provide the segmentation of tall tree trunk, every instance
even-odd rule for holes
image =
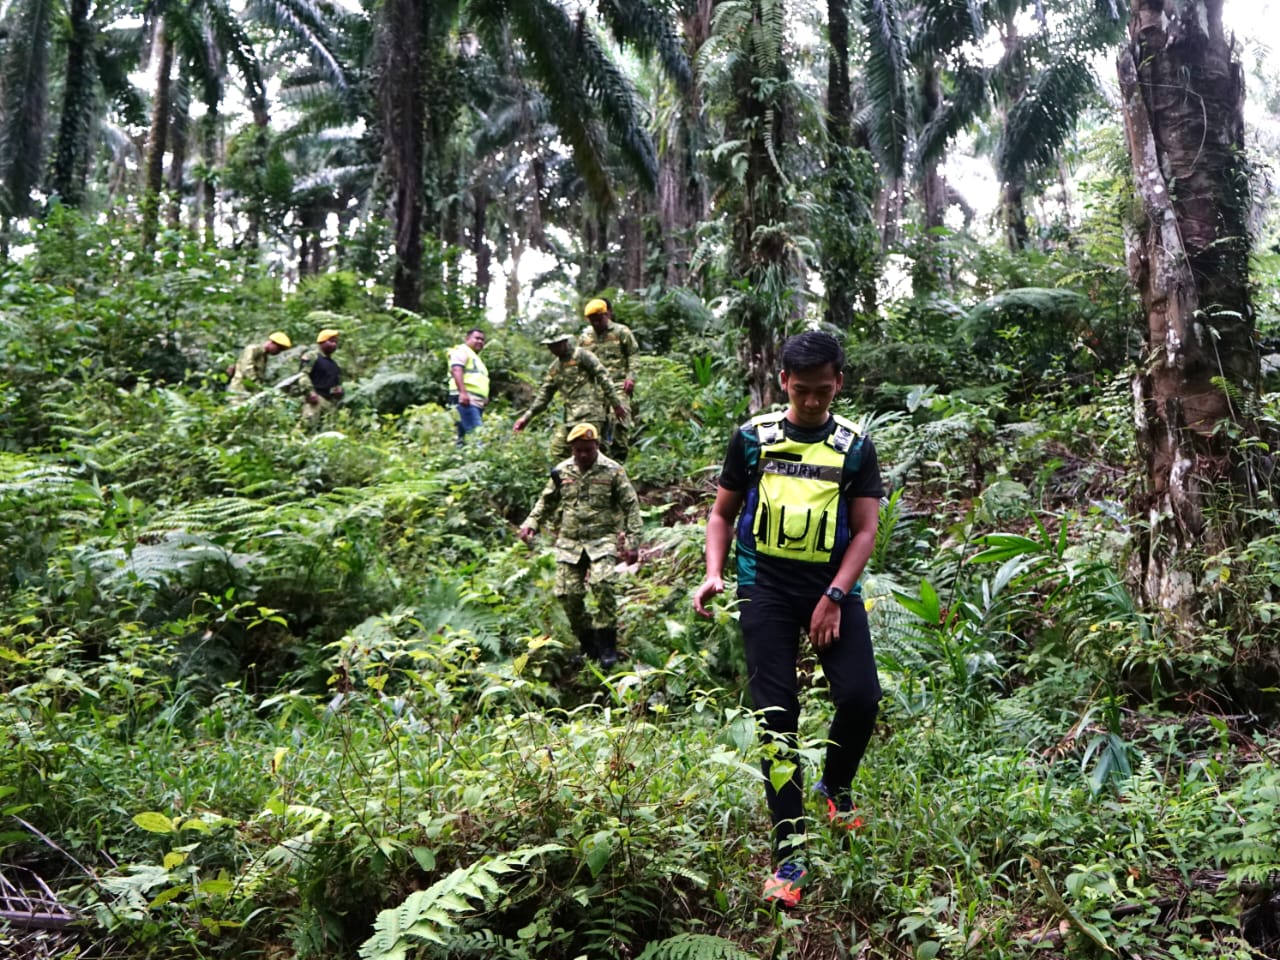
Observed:
[[[171,155],[168,180],[169,202],[167,221],[170,228],[176,228],[180,225],[189,128],[189,110],[190,98],[185,79],[181,77],[173,99],[169,137],[169,151]]]
[[[486,237],[487,229],[487,216],[490,199],[489,189],[486,181],[482,181],[473,190],[473,214],[470,235],[470,248],[475,261],[476,279],[472,305],[482,312],[487,302],[487,297],[492,280],[491,266],[492,262],[492,251]]]
[[[421,309],[424,201],[425,109],[423,65],[430,0],[388,0],[384,5],[379,48],[379,71],[378,88],[384,153],[395,184],[392,201],[395,236],[396,262],[393,283],[393,299],[396,306],[416,312]]]
[[[1253,338],[1254,316],[1248,289],[1248,181],[1243,148],[1243,72],[1221,25],[1222,0],[1132,0],[1128,44],[1118,59],[1125,125],[1143,215],[1128,247],[1129,272],[1141,294],[1148,325],[1147,355],[1135,383],[1136,416],[1147,468],[1149,523],[1145,548],[1135,559],[1142,596],[1150,608],[1168,613],[1171,627],[1187,638],[1195,632],[1201,577],[1197,561],[1230,543],[1233,521],[1250,498],[1250,473],[1237,445],[1238,430],[1221,429],[1231,423],[1254,429],[1241,405],[1255,395],[1260,365]]]
[[[731,193],[736,208],[732,214],[730,282],[740,288],[729,308],[730,319],[744,332],[739,344],[739,358],[746,372],[752,410],[769,407],[777,397],[777,361],[779,341],[786,335],[790,321],[803,312],[803,268],[789,230],[788,185],[783,171],[784,153],[792,139],[786,63],[780,48],[768,46],[777,39],[764,21],[782,19],[782,0],[750,0],[751,24],[730,75],[735,98],[725,139],[743,139],[746,161],[742,186]]]
[[[216,105],[207,104],[206,112],[200,123],[202,168],[201,200],[201,210],[203,222],[204,245],[211,249],[216,247],[216,189],[214,175],[217,163],[217,143],[219,127],[219,119]]]
[[[147,150],[141,227],[143,246],[147,249],[153,247],[158,224],[160,197],[164,182],[164,157],[166,152],[171,106],[172,81],[171,76],[174,53],[163,19],[156,22],[154,47],[157,64],[157,78]]]
[[[1011,71],[998,103],[1002,122],[1007,125],[1010,106],[1022,99],[1026,92],[1030,68],[1026,60],[1025,46],[1017,26],[1016,11],[1008,9],[1000,25],[1001,38],[1005,53],[1005,62],[1017,64],[1017,69]],[[1004,227],[1006,243],[1010,252],[1016,253],[1026,248],[1030,239],[1025,206],[1026,174],[1001,183],[1000,220]]]
[[[93,84],[93,30],[90,20],[91,0],[71,0],[68,6],[69,22],[61,116],[54,154],[51,188],[63,204],[78,208],[84,200],[94,99]]]
[[[845,154],[850,148],[852,140],[852,106],[849,72],[849,36],[850,32],[848,0],[827,0],[829,52],[827,95],[828,176],[832,178],[832,198],[838,202],[852,191],[846,171]],[[823,270],[826,299],[825,319],[839,327],[848,327],[852,318],[853,300],[850,264],[835,262],[836,252],[823,249]]]
[[[706,127],[698,75],[699,54],[711,36],[715,0],[686,0],[677,15],[685,50],[694,74],[688,95],[680,96],[681,111],[668,136],[661,139],[657,192],[657,215],[665,264],[665,282],[668,287],[685,286],[689,281],[690,242],[695,226],[708,214],[708,200],[697,156],[706,140]]]

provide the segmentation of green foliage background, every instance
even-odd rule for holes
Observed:
[[[709,622],[693,618],[687,592],[701,575],[701,529],[728,431],[746,417],[743,382],[717,315],[679,300],[620,299],[619,309],[656,351],[639,366],[643,429],[628,467],[644,496],[647,544],[641,570],[624,580],[625,669],[609,676],[573,667],[548,553],[512,536],[545,477],[544,437],[509,427],[546,355],[520,328],[495,329],[486,353],[500,390],[482,428],[460,449],[443,398],[443,353],[471,323],[385,309],[383,291],[339,272],[286,293],[235,257],[179,245],[144,270],[128,235],[58,213],[42,225],[33,257],[0,265],[0,395],[5,398],[0,490],[0,863],[37,870],[82,917],[102,957],[796,957],[1249,956],[1239,900],[1279,868],[1276,758],[1268,683],[1280,542],[1264,536],[1203,564],[1222,611],[1192,648],[1178,645],[1132,603],[1122,584],[1132,519],[1122,505],[1133,481],[1127,321],[1106,292],[1067,329],[1057,281],[1091,271],[1089,256],[1021,266],[1026,292],[1014,297],[993,264],[953,298],[892,303],[877,353],[850,337],[849,392],[839,405],[874,437],[891,487],[866,588],[885,691],[881,723],[855,788],[866,825],[847,839],[814,822],[808,851],[814,879],[799,913],[774,913],[757,899],[769,862],[758,762],[773,747],[755,737],[730,602]],[[244,344],[282,326],[299,342],[340,317],[349,402],[316,433],[299,426],[297,398],[272,391],[230,405],[219,373]],[[820,669],[804,664],[804,760],[815,763],[830,713]],[[284,353],[269,379],[297,368]]]

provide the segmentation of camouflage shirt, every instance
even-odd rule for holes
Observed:
[[[599,427],[609,416],[610,408],[625,406],[624,400],[604,364],[593,353],[576,346],[571,355],[563,360],[557,357],[552,363],[532,404],[523,416],[527,421],[547,408],[554,396],[559,393],[563,402],[565,423],[592,422]]]
[[[239,393],[247,393],[262,387],[266,374],[268,355],[263,345],[254,343],[245,347],[236,363],[233,376],[228,386],[228,390]]]
[[[585,549],[592,562],[617,554],[617,534],[624,533],[626,549],[637,549],[642,528],[638,497],[622,465],[601,454],[589,469],[581,472],[572,458],[566,459],[555,467],[534,508],[522,525],[536,531],[544,518],[552,518],[559,511],[559,527],[555,547],[557,562],[576,563]]]
[[[597,334],[594,328],[589,325],[580,336],[579,345],[595,354],[603,363],[617,384],[622,385],[626,379],[633,379],[632,368],[633,358],[639,351],[638,343],[630,327],[612,321],[602,336]]]

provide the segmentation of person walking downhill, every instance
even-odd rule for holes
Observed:
[[[593,353],[577,346],[575,333],[565,331],[551,335],[541,341],[555,356],[531,405],[513,424],[514,432],[521,432],[530,420],[546,409],[558,392],[563,402],[563,419],[553,435],[549,448],[550,461],[554,464],[568,456],[567,433],[574,424],[586,422],[598,425],[606,420],[611,412],[620,420],[626,420],[626,410],[623,398],[604,365]]]
[[[771,761],[762,763],[776,870],[765,882],[763,899],[785,906],[798,905],[808,872],[802,855],[805,832],[803,772],[795,749],[799,719],[797,664],[801,631],[806,631],[828,681],[834,706],[822,778],[817,786],[833,825],[850,829],[861,824],[853,809],[851,785],[872,734],[881,692],[859,581],[875,542],[882,485],[874,445],[850,422],[829,412],[843,382],[844,351],[833,335],[811,331],[790,338],[783,344],[780,383],[790,402],[785,413],[760,414],[737,429],[730,442],[707,525],[704,580],[693,593],[693,607],[702,616],[712,616],[706,602],[725,590],[724,569],[731,541],[737,540],[737,592],[751,698],[765,728],[784,749],[778,756],[796,763],[791,778],[776,790],[770,777]]]
[[[642,521],[638,498],[623,466],[599,453],[599,431],[592,423],[576,423],[567,436],[572,455],[552,469],[550,477],[535,506],[519,529],[519,537],[528,544],[543,524],[553,524],[558,513],[558,530],[555,542],[556,568],[554,592],[564,609],[584,657],[596,660],[606,671],[617,664],[617,600],[614,587],[619,535],[625,539],[621,559],[629,564],[638,562]],[[585,603],[588,588],[596,600],[597,612],[593,622]]]
[[[449,357],[450,392],[449,403],[454,406],[458,414],[457,431],[457,443],[461,446],[467,434],[481,425],[484,406],[488,403],[490,383],[487,368],[479,355],[486,343],[485,333],[476,327],[467,332],[465,340],[451,351]]]
[[[303,406],[303,421],[310,426],[316,426],[326,412],[335,409],[343,397],[342,374],[340,366],[331,356],[339,347],[340,330],[323,328],[317,335],[319,354],[312,364],[303,383],[305,398]]]
[[[291,348],[293,344],[288,335],[279,330],[270,334],[265,342],[248,344],[242,351],[237,361],[228,371],[230,381],[227,388],[228,392],[242,398],[261,389],[264,385],[269,357],[276,356],[283,350]]]
[[[579,337],[579,345],[596,355],[608,370],[616,385],[620,387],[628,402],[628,418],[624,421],[611,418],[603,427],[608,452],[611,458],[624,463],[630,448],[630,436],[636,428],[637,406],[634,394],[635,386],[633,358],[639,353],[638,343],[630,328],[614,320],[611,303],[607,298],[594,298],[584,306],[584,315],[589,325]]]

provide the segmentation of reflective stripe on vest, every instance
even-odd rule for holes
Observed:
[[[840,498],[846,455],[857,439],[856,428],[847,420],[837,417],[835,431],[823,442],[803,443],[788,439],[783,424],[784,414],[759,415],[750,422],[760,440],[759,459],[755,469],[755,494],[750,500],[755,509],[739,529],[740,535],[748,534],[758,554],[810,562],[827,562],[848,540],[848,519]]]

